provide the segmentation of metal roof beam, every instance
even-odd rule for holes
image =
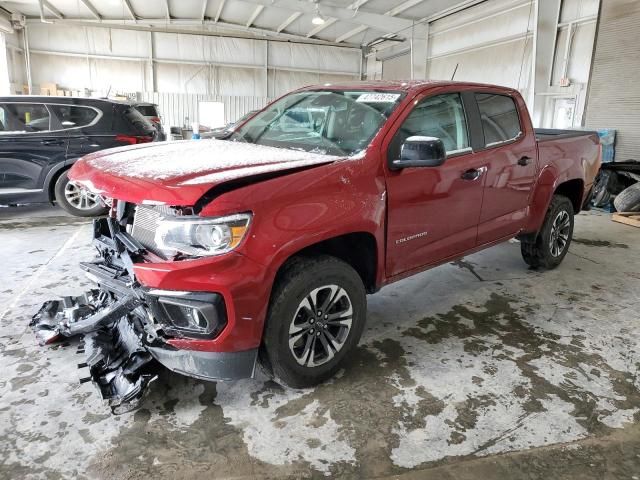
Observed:
[[[251,27],[251,26],[260,14],[263,11],[264,7],[263,5],[258,5],[255,9],[254,11],[247,22],[246,25],[247,28]]]
[[[358,25],[364,25],[371,28],[388,33],[403,30],[411,27],[413,22],[407,19],[392,17],[370,12],[355,11],[351,9],[326,3],[319,4],[320,13],[327,17]],[[309,2],[304,2],[296,0],[246,0],[247,3],[269,7],[274,7],[296,11],[313,15],[316,13],[316,4]]]
[[[216,23],[220,20],[221,14],[223,10],[226,3],[226,0],[221,0],[221,3],[220,3],[214,19],[214,23],[215,21]]]
[[[210,0],[203,0],[202,6],[201,17],[201,21],[204,22],[209,1]]]
[[[91,0],[80,0],[80,1],[91,13],[97,20],[101,20],[102,18],[98,11],[97,10],[90,1]]]
[[[424,2],[426,0],[408,0],[388,11],[383,14],[386,16],[393,17],[419,4]],[[338,37],[336,40],[337,43],[341,43],[347,39],[352,37],[367,30],[368,26],[362,25],[355,28]]]
[[[137,16],[136,16],[130,3],[129,0],[123,0],[123,3],[132,19],[132,20],[137,21]]]
[[[55,7],[49,2],[46,0],[41,0],[41,6],[44,7],[50,11],[53,15],[59,19],[64,19],[64,15]]]
[[[316,27],[310,31],[307,35],[307,37],[311,37],[316,35],[328,27],[334,24],[338,20],[335,18],[330,18],[325,21],[325,23]],[[362,6],[371,0],[357,0],[351,4],[346,8],[356,11]]]
[[[287,27],[302,15],[302,13],[298,11],[289,16],[284,22],[277,27],[276,32],[279,33],[286,29]]]

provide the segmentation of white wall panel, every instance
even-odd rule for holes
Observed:
[[[522,93],[527,91],[530,83],[531,59],[532,55],[532,40],[522,39],[471,51],[430,59],[428,68],[430,79],[450,80],[455,70],[455,80],[495,84],[519,89]]]
[[[356,75],[351,76],[289,71],[273,69],[270,69],[268,75],[268,97],[279,97],[292,90],[311,85],[321,85],[342,82],[359,79]]]
[[[152,49],[155,69],[155,87],[156,91],[205,95],[224,95],[264,97],[281,94],[304,85],[359,78],[362,52],[358,49],[307,45],[260,40],[160,32],[152,33],[112,28],[65,26],[46,24],[33,24],[29,29],[29,37],[34,58],[34,85],[46,82],[54,82],[67,89],[107,89],[110,85],[113,91],[154,91],[150,63]],[[102,57],[120,57],[106,59]]]
[[[516,36],[523,35],[532,24],[531,2],[518,2],[498,0],[491,0],[495,5],[499,4],[502,11],[495,12],[487,16],[485,3],[467,10],[462,13],[450,16],[432,23],[430,31],[430,57],[438,56],[452,52],[475,47],[482,44],[499,41]]]
[[[45,24],[32,23],[28,29],[30,48],[36,50],[54,50],[58,51],[84,54],[105,55],[149,58],[149,36],[147,32],[101,28],[82,27],[67,25]]]
[[[39,93],[39,85],[43,83],[56,83],[62,88],[74,90],[87,88],[93,90],[111,90],[113,94],[118,91],[141,91],[145,90],[146,74],[146,66],[145,62],[112,60],[76,57],[55,56],[43,54],[31,53],[31,62],[32,80],[34,87],[34,93]]]
[[[382,61],[382,78],[385,80],[405,80],[411,78],[411,54],[405,54]]]
[[[533,50],[533,37],[528,31],[533,28],[533,13],[531,1],[492,0],[447,17],[431,23],[428,65],[429,78],[449,81],[456,70],[455,80],[461,80],[495,84],[519,89],[526,97],[530,87],[531,65]]]
[[[268,58],[270,67],[275,68],[279,67],[284,68],[291,68],[330,71],[357,74],[359,74],[360,68],[361,54],[360,50],[340,48],[338,47],[323,47],[311,45],[289,43],[271,42],[269,46]]]
[[[155,51],[155,58],[203,62],[254,65],[265,65],[264,41],[230,38],[212,37],[167,33],[154,33]]]

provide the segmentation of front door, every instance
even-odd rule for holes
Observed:
[[[383,143],[388,160],[398,159],[402,142],[411,136],[435,137],[442,140],[447,151],[447,159],[444,164],[434,167],[405,168],[399,171],[387,171],[387,191],[388,199],[386,272],[389,277],[428,265],[435,264],[474,248],[476,244],[477,228],[481,208],[486,167],[472,152],[467,118],[461,95],[456,92],[418,97],[414,106],[399,119],[397,131]]]
[[[50,132],[50,115],[44,103],[0,103],[0,204],[4,195],[13,198],[20,198],[21,194],[30,195],[42,191],[45,178],[50,169],[59,162],[64,162],[66,153],[66,142],[64,136],[57,132]]]

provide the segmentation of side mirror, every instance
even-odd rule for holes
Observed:
[[[407,138],[401,149],[400,159],[391,161],[390,169],[395,170],[411,167],[433,167],[441,165],[446,161],[446,151],[443,142],[439,138],[422,136],[414,136]]]

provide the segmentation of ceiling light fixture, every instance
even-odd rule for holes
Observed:
[[[317,25],[323,25],[326,21],[326,20],[322,14],[321,14],[319,9],[319,5],[317,1],[315,1],[315,15],[312,19],[312,24]]]

